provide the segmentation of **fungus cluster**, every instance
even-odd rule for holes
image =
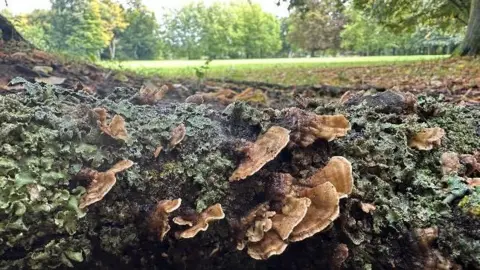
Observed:
[[[466,181],[470,183],[474,183],[478,182],[477,178],[469,178],[476,173],[480,173],[480,153],[478,152],[471,154],[460,154],[453,152],[446,152],[441,155],[440,161],[443,175],[458,174],[461,170],[466,177]]]
[[[303,147],[306,147],[310,145],[318,139],[323,139],[329,141],[331,141],[339,137],[343,137],[351,128],[350,124],[344,115],[318,115],[314,113],[304,111],[298,108],[290,108],[285,110],[285,116],[287,120],[289,120],[294,128],[291,135],[293,142]]]
[[[310,178],[304,181],[295,181],[298,183],[292,183],[293,177],[282,174],[276,174],[275,184],[270,185],[267,192],[276,194],[268,196],[274,201],[281,200],[281,209],[274,211],[267,211],[268,207],[263,204],[250,212],[240,223],[250,225],[244,238],[238,243],[239,248],[243,248],[246,244],[248,253],[253,259],[264,260],[271,256],[281,254],[286,248],[289,242],[297,242],[310,237],[326,229],[339,215],[339,200],[351,193],[353,186],[353,178],[351,165],[347,160],[341,157],[332,157],[329,163],[323,168],[319,170]],[[312,177],[318,180],[320,176],[325,177],[318,181],[312,181]],[[255,232],[253,238],[251,232]],[[259,237],[264,236],[259,241]],[[308,185],[301,184],[308,183]]]
[[[417,133],[410,139],[409,144],[410,147],[415,148],[419,150],[430,150],[434,148],[435,146],[439,146],[441,145],[441,141],[445,134],[445,133],[444,129],[436,127],[437,128],[425,128],[419,132]]]
[[[248,254],[254,259],[265,260],[272,256],[283,253],[289,243],[304,240],[326,229],[339,215],[339,200],[348,196],[353,191],[353,176],[351,163],[343,157],[332,157],[324,168],[320,169],[309,178],[298,180],[286,173],[272,173],[266,188],[266,196],[269,201],[261,204],[252,210],[244,217],[240,219],[240,232],[237,241],[237,248],[241,250],[246,246]],[[344,115],[324,116],[318,115],[295,108],[290,108],[284,111],[286,120],[293,131],[277,126],[271,127],[253,143],[247,142],[243,150],[245,157],[230,177],[230,182],[242,180],[256,173],[268,162],[272,160],[291,142],[302,147],[307,147],[320,138],[328,141],[344,136],[350,128],[350,124]]]
[[[167,85],[163,85],[162,87],[158,88],[152,83],[150,82],[146,82],[140,89],[138,94],[140,102],[143,104],[150,104],[150,105],[154,104],[163,99],[170,89]]]
[[[102,132],[115,139],[119,140],[126,141],[128,137],[127,131],[125,125],[125,121],[123,117],[119,115],[115,115],[112,119],[108,125],[107,122],[107,118],[108,114],[105,108],[97,108],[93,109],[97,116],[97,124]]]
[[[225,215],[222,208],[220,204],[216,204],[211,206],[206,209],[201,213],[196,213],[188,215],[175,217],[173,221],[175,224],[183,226],[189,226],[190,228],[180,232],[175,233],[177,238],[192,238],[196,236],[200,231],[206,231],[212,221],[224,219]]]
[[[109,192],[116,182],[116,174],[125,170],[129,168],[133,165],[133,162],[129,160],[122,160],[114,165],[112,168],[105,172],[99,172],[92,169],[88,169],[86,174],[87,178],[91,181],[87,190],[86,194],[83,195],[80,201],[79,206],[80,208],[84,208],[90,205],[103,199],[105,195]]]

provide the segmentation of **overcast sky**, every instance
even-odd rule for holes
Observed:
[[[173,8],[178,8],[188,3],[193,2],[203,2],[208,5],[214,2],[230,2],[230,0],[169,0],[143,0],[144,4],[148,6],[150,9],[156,13],[158,18],[163,12],[163,10]],[[10,0],[8,1],[10,12],[11,10],[14,14],[23,13],[27,13],[32,11],[35,9],[50,9],[50,0]],[[280,7],[275,4],[276,0],[253,0],[253,2],[259,3],[264,10],[275,15],[284,17],[288,15],[287,4],[283,3]],[[0,0],[0,9],[5,8],[5,2]],[[235,0],[235,2],[246,1],[248,0]]]

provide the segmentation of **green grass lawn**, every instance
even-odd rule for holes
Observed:
[[[312,84],[324,83],[322,76],[316,76],[325,72],[330,73],[331,71],[340,72],[342,68],[357,67],[363,67],[387,65],[395,65],[405,63],[442,59],[449,56],[432,56],[423,55],[419,56],[382,56],[360,57],[335,57],[313,58],[293,58],[271,59],[250,59],[228,60],[214,60],[210,63],[206,76],[208,78],[241,80],[252,81],[258,81],[291,85]],[[114,62],[103,62],[102,65],[115,69],[128,70],[140,73],[146,75],[156,75],[161,77],[173,79],[178,78],[196,78],[195,72],[195,68],[202,66],[206,62],[202,60],[165,60],[163,61],[136,61]]]

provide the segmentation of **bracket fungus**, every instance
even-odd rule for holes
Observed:
[[[235,171],[233,173],[229,179],[229,181],[238,181],[252,175],[262,168],[266,163],[274,159],[288,143],[290,138],[289,134],[289,130],[278,126],[272,126],[262,135],[257,139],[255,143],[249,143],[244,149],[245,154],[246,156]]]
[[[252,242],[248,243],[247,248],[247,253],[253,258],[257,260],[265,260],[274,255],[278,255],[283,253],[288,245],[285,241],[283,241],[279,235],[275,231],[271,231],[267,232],[262,240],[258,242]]]
[[[169,232],[170,228],[169,222],[168,218],[170,213],[176,210],[180,207],[182,201],[180,198],[173,200],[163,200],[157,203],[155,210],[150,217],[149,224],[152,231],[156,232],[160,241],[163,241],[165,235]]]
[[[308,208],[306,215],[302,220],[293,230],[288,239],[293,242],[297,242],[312,236],[317,233],[323,230],[339,216],[339,196],[335,187],[332,183],[327,182],[312,188],[300,192],[299,197],[308,197],[311,201],[311,204]]]
[[[262,240],[264,236],[265,232],[267,232],[271,229],[273,224],[271,219],[276,213],[273,211],[267,211],[262,215],[260,219],[256,220],[255,221],[253,225],[248,229],[246,233],[246,237],[247,237],[249,242],[257,242]]]
[[[125,127],[125,121],[123,117],[119,115],[115,115],[111,120],[110,124],[107,124],[107,113],[106,109],[102,108],[96,108],[92,110],[97,114],[98,119],[97,124],[102,132],[115,139],[121,140],[125,141],[128,137],[127,131]]]
[[[443,175],[447,175],[453,173],[458,173],[461,167],[459,155],[457,153],[453,152],[446,152],[441,155],[441,159],[442,173]]]
[[[297,144],[303,147],[307,147],[313,143],[318,139],[323,139],[329,141],[331,141],[339,137],[343,137],[351,128],[350,123],[344,115],[318,115],[314,113],[304,111],[298,108],[290,108],[285,110],[285,117],[294,123],[295,128],[292,132],[292,140]]]
[[[278,233],[282,240],[287,240],[293,230],[304,218],[310,205],[311,205],[311,200],[308,198],[303,198],[287,197],[284,205],[281,212],[272,217],[272,226],[274,230]]]
[[[329,182],[333,184],[339,194],[340,198],[343,198],[351,194],[353,187],[353,175],[351,163],[345,158],[340,156],[333,156],[324,168],[320,169],[313,175],[311,177],[304,181],[304,184],[310,187],[314,187],[324,183]]]
[[[184,124],[182,122],[181,124],[174,128],[171,132],[171,138],[169,144],[169,149],[173,149],[177,145],[185,138],[186,132],[186,128]]]
[[[151,105],[163,99],[164,97],[170,89],[167,85],[163,85],[162,87],[158,88],[152,83],[151,82],[147,82],[140,88],[139,93],[139,98],[142,103],[143,104],[147,104]]]
[[[216,204],[209,207],[201,213],[197,214],[180,217],[175,217],[173,220],[174,223],[178,225],[186,225],[192,227],[182,232],[177,232],[176,235],[177,238],[192,238],[197,235],[198,232],[207,230],[209,226],[209,223],[215,220],[219,220],[224,219],[225,215],[222,208],[220,204]]]
[[[419,150],[429,150],[433,149],[434,146],[438,146],[441,144],[441,140],[445,134],[445,133],[444,129],[436,127],[437,128],[424,128],[423,130],[416,134],[410,139],[409,144],[410,147],[415,148]]]
[[[90,170],[89,177],[91,177],[91,182],[86,192],[82,197],[79,204],[79,208],[84,208],[90,205],[103,199],[105,195],[109,192],[116,182],[116,178],[115,174],[123,171],[133,166],[133,162],[129,160],[122,160],[114,165],[111,169],[105,172],[99,172],[95,170]]]

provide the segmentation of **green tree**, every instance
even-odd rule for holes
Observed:
[[[398,29],[402,30],[420,25],[432,25],[444,30],[454,29],[457,31],[467,25],[467,27],[462,54],[467,55],[476,55],[480,53],[480,0],[388,0],[378,1],[374,4],[371,0],[354,0],[355,7],[364,10],[392,29]]]
[[[232,38],[233,24],[229,8],[224,4],[217,2],[206,8],[200,10],[200,17],[202,28],[201,39],[202,47],[209,59],[223,58],[227,57],[234,48],[232,48],[233,42]]]
[[[51,0],[52,6],[52,27],[50,35],[52,48],[61,51],[72,53],[78,55],[99,57],[100,53],[108,44],[107,37],[105,33],[104,24],[102,23],[100,2],[97,0]]]
[[[167,13],[163,19],[164,23],[163,27],[165,30],[164,35],[165,41],[171,49],[175,56],[180,57],[186,57],[189,59],[199,59],[205,51],[202,41],[203,38],[204,40],[205,26],[204,27],[205,19],[201,17],[206,14],[206,11],[204,5],[200,3],[191,3],[178,10],[174,10],[169,13]]]
[[[125,30],[128,25],[124,9],[117,3],[111,0],[101,0],[101,17],[103,26],[104,34],[104,40],[108,42],[108,50],[110,59],[114,59],[116,54],[116,45],[118,42],[118,36]]]
[[[340,44],[340,32],[342,31],[345,19],[341,11],[330,1],[320,2],[315,2],[313,1],[309,3],[307,12],[294,11],[289,18],[290,22],[290,26],[288,36],[288,40],[297,47],[309,52],[311,56],[314,56],[317,51],[322,50],[339,48]]]
[[[144,60],[151,59],[156,59],[160,56],[161,44],[159,30],[159,26],[153,12],[149,11],[145,5],[139,0],[129,1],[129,7],[126,11],[126,22],[128,25],[123,32],[118,34],[117,53],[120,59],[140,59]]]
[[[232,34],[233,46],[237,48],[238,55],[248,58],[260,57],[261,58],[275,55],[281,48],[280,29],[280,24],[276,17],[268,13],[264,12],[258,4],[233,4],[231,8],[231,14],[233,21],[233,32]]]

